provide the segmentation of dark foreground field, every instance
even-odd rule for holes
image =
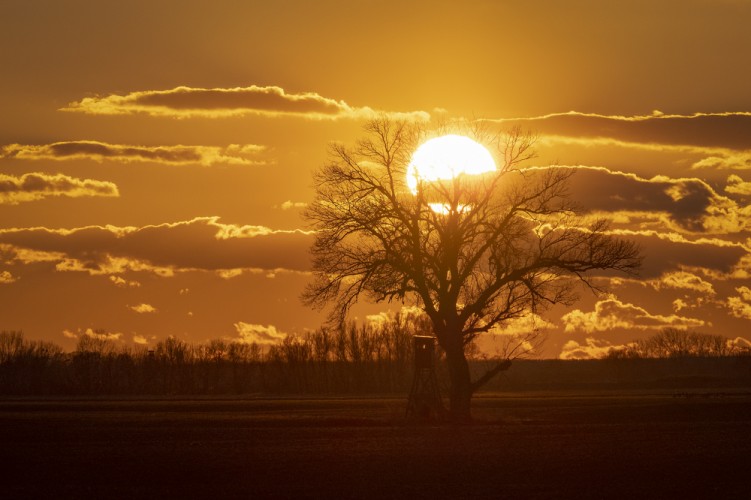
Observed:
[[[187,497],[306,498],[508,498],[530,497],[669,498],[748,498],[751,490],[751,393],[728,393],[540,395],[484,397],[476,399],[475,412],[479,422],[471,426],[413,426],[403,423],[404,400],[384,398],[364,399],[139,400],[95,401],[47,400],[0,400],[1,498],[118,497],[161,498]]]

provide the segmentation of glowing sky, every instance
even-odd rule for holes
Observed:
[[[538,156],[530,166],[558,165],[578,170],[570,192],[584,211],[613,220],[613,230],[640,241],[646,257],[640,280],[601,278],[611,293],[599,298],[585,292],[573,308],[555,308],[537,322],[551,326],[545,356],[584,356],[651,334],[666,325],[747,339],[751,317],[751,99],[750,94],[751,0],[584,1],[280,1],[256,2],[3,0],[0,13],[0,329],[22,329],[28,338],[53,340],[69,349],[86,329],[101,329],[126,343],[154,343],[170,335],[192,341],[220,338],[270,341],[318,327],[324,316],[302,306],[297,297],[308,279],[310,235],[299,213],[312,196],[311,172],[325,161],[327,143],[355,141],[365,120],[380,112],[411,120],[481,119],[503,129],[519,124],[538,133]],[[388,304],[361,308],[360,317],[390,308]]]

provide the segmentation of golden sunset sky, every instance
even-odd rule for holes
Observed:
[[[536,166],[556,164],[577,170],[570,193],[585,212],[612,220],[612,229],[641,243],[645,260],[640,279],[599,278],[610,293],[599,297],[585,291],[574,307],[554,307],[540,320],[552,328],[543,354],[548,357],[586,357],[670,326],[723,335],[743,344],[751,337],[751,92],[751,0],[559,1],[301,1],[113,1],[1,0],[0,13],[0,330],[23,330],[28,338],[50,340],[70,349],[87,330],[101,330],[126,345],[153,344],[171,335],[193,342],[221,338],[268,343],[319,327],[326,315],[305,308],[297,298],[310,277],[308,250],[312,238],[300,213],[313,196],[311,173],[325,161],[329,142],[355,142],[366,120],[380,113],[415,121],[484,120],[501,131],[518,124],[538,134]],[[402,306],[398,303],[360,306],[358,319]]]

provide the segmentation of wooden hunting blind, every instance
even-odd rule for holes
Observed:
[[[415,368],[416,370],[423,369],[433,369],[434,365],[434,348],[435,338],[428,336],[414,336],[414,346]]]
[[[407,418],[415,418],[425,420],[436,419],[442,417],[444,412],[435,370],[435,337],[429,336],[416,336],[414,338],[414,358],[415,364],[413,382],[409,397],[406,414]]]

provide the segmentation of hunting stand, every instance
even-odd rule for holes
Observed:
[[[435,337],[415,335],[414,340],[414,358],[415,362],[413,382],[410,393],[406,413],[407,419],[432,420],[442,418],[445,413],[436,376],[435,365]]]

